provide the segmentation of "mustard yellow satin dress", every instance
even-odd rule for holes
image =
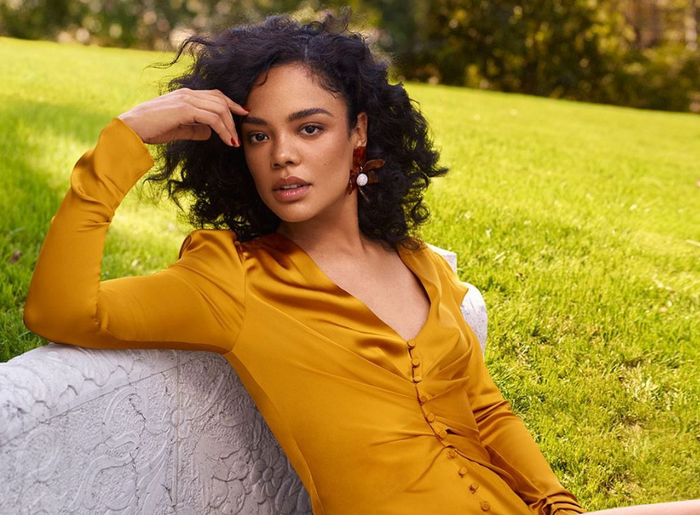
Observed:
[[[575,497],[559,483],[522,421],[514,415],[487,372],[476,337],[459,312],[466,289],[443,258],[423,244],[419,251],[399,250],[400,258],[421,282],[432,303],[427,321],[416,338],[405,341],[360,301],[333,283],[298,245],[278,232],[244,243],[228,230],[194,230],[184,239],[177,262],[153,275],[100,280],[100,268],[106,235],[115,211],[130,188],[155,164],[143,142],[129,126],[115,117],[101,132],[97,145],[78,160],[70,177],[70,186],[45,238],[28,292],[24,314],[26,328],[52,341],[91,348],[152,348],[213,351],[222,354],[236,371],[309,492],[314,515],[463,515],[483,513],[509,515],[558,515],[585,513]]]

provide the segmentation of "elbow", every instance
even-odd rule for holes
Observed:
[[[50,306],[47,304],[45,295],[41,295],[35,285],[33,277],[26,296],[23,312],[23,323],[28,330],[40,336],[45,337],[47,316],[46,315],[50,310]]]
[[[29,299],[25,304],[23,314],[23,323],[28,330],[41,337],[52,342],[80,345],[81,335],[86,335],[92,332],[91,321],[86,320],[84,316],[75,316],[70,312],[55,306],[34,302]]]
[[[37,333],[40,327],[41,318],[39,314],[39,310],[36,309],[35,305],[27,300],[25,303],[23,311],[23,322],[26,328],[32,332]]]
[[[53,330],[49,322],[49,318],[47,315],[47,311],[34,303],[26,302],[23,313],[23,322],[26,328],[33,333],[51,341],[56,341]]]

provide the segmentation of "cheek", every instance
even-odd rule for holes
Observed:
[[[335,192],[343,190],[347,185],[351,168],[342,157],[332,158],[327,157],[318,161],[315,167],[319,172],[316,181],[319,185],[323,185],[329,192]]]
[[[265,173],[261,172],[262,168],[260,161],[260,158],[255,156],[255,153],[246,153],[245,156],[246,162],[249,172],[255,183],[257,187],[263,187]]]

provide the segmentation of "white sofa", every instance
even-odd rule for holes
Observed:
[[[183,515],[226,514],[261,515],[312,514],[308,494],[236,374],[222,356],[216,353],[167,350],[118,350],[94,349],[51,343],[0,364],[0,515],[68,514],[174,514]],[[486,307],[478,289],[471,285],[461,311],[485,350],[487,327]],[[456,269],[456,254],[432,246]]]

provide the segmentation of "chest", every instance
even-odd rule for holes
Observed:
[[[361,302],[383,322],[404,340],[415,338],[427,321],[430,309],[430,300],[420,281],[411,270],[406,267],[400,259],[396,258],[364,273],[359,273],[353,268],[325,265],[322,270],[337,286]]]

